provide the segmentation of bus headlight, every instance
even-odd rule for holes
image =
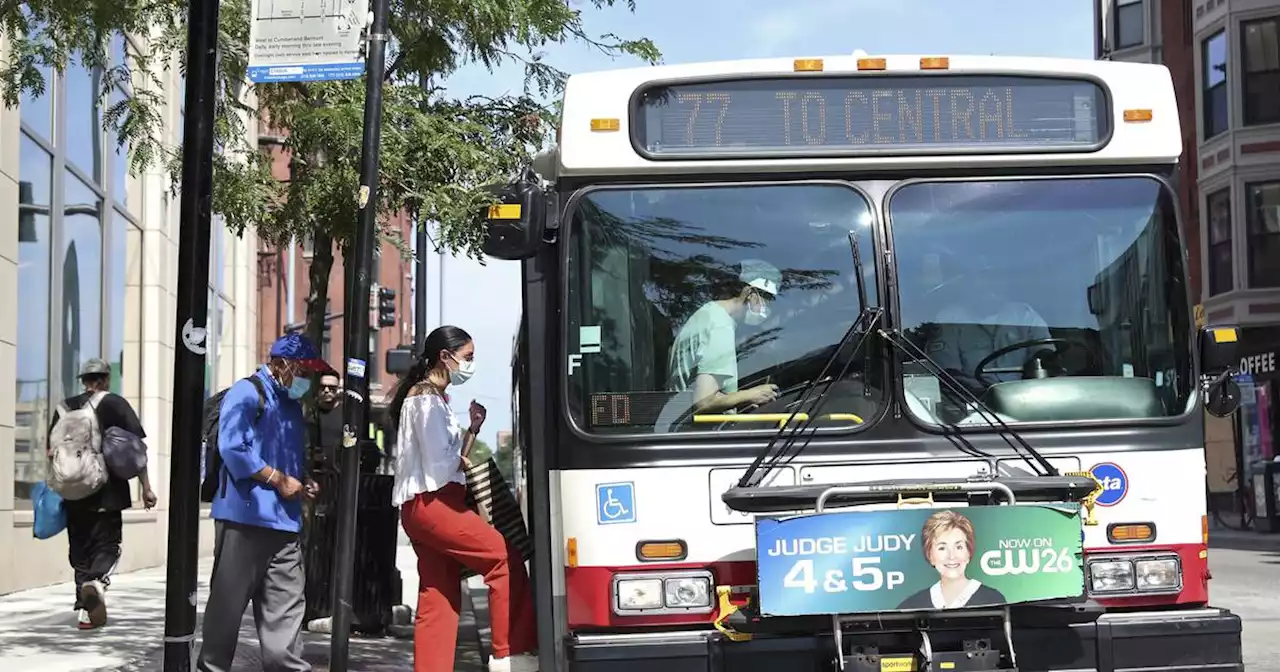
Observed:
[[[1089,592],[1102,597],[1117,597],[1125,595],[1177,593],[1181,588],[1181,566],[1179,558],[1173,555],[1143,556],[1135,554],[1131,556],[1111,556],[1088,560]]]
[[[665,606],[675,608],[700,608],[709,607],[711,603],[710,592],[710,580],[704,577],[669,578],[665,582]]]
[[[1180,588],[1180,563],[1177,558],[1168,557],[1164,558],[1139,560],[1135,563],[1137,588],[1140,592],[1151,591],[1175,590]]]
[[[1134,587],[1134,568],[1132,563],[1126,560],[1108,560],[1088,563],[1091,592],[1100,593],[1108,593],[1132,591]]]
[[[707,571],[631,574],[620,574],[614,576],[614,613],[621,615],[654,615],[678,613],[709,613],[712,609],[712,575]]]

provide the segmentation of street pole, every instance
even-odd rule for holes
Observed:
[[[191,0],[189,7],[185,107],[180,203],[180,233],[177,265],[178,275],[170,452],[171,466],[169,502],[164,658],[164,672],[187,672],[191,667],[195,636],[199,534],[200,432],[204,392],[210,244],[215,96],[219,0]]]
[[[427,291],[428,287],[427,278],[427,254],[429,243],[426,226],[419,213],[417,219],[415,273],[414,341],[415,345],[414,351],[416,355],[421,355],[424,347],[427,334]],[[429,88],[429,76],[423,72],[420,76],[420,85],[424,92],[423,109],[426,112],[427,104],[425,97]]]
[[[338,501],[337,544],[334,558],[330,668],[331,672],[347,672],[352,611],[352,599],[356,522],[359,491],[361,445],[368,442],[368,368],[378,363],[368,363],[369,353],[370,275],[377,217],[380,133],[382,117],[382,99],[388,19],[388,0],[373,0],[373,20],[367,43],[366,93],[358,202],[360,207],[353,249],[354,270],[346,299],[345,385],[349,396],[355,396],[357,403],[342,403],[344,425],[340,467],[341,484]]]

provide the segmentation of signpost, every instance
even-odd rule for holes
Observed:
[[[353,79],[361,77],[365,72],[363,33],[369,13],[367,0],[253,0],[248,75],[252,82],[290,82]]]

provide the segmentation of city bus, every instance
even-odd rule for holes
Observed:
[[[535,544],[531,561],[543,671],[718,670],[1241,670],[1241,619],[1210,601],[1204,453],[1204,414],[1230,415],[1239,402],[1231,377],[1237,328],[1194,323],[1174,184],[1182,143],[1171,77],[1161,65],[1058,59],[963,56],[858,55],[684,64],[573,75],[567,80],[556,141],[477,213],[487,230],[486,255],[521,263],[523,315],[512,358],[519,494]]]

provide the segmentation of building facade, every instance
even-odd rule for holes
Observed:
[[[1206,322],[1242,326],[1240,373],[1245,374],[1235,464],[1243,465],[1241,477],[1250,474],[1252,464],[1275,456],[1277,418],[1276,354],[1280,347],[1280,0],[1097,0],[1096,43],[1099,58],[1165,63],[1173,75],[1185,141],[1180,188],[1197,310]]]
[[[0,207],[12,212],[0,238],[0,594],[70,580],[65,533],[44,541],[33,538],[30,491],[45,475],[44,453],[52,409],[64,398],[80,392],[77,371],[83,361],[98,356],[113,366],[112,388],[135,406],[146,432],[152,485],[160,500],[157,509],[143,511],[135,491],[135,508],[125,513],[123,553],[117,572],[164,564],[167,540],[178,238],[178,202],[168,173],[159,165],[135,174],[103,121],[104,110],[94,97],[102,76],[71,58],[63,75],[45,72],[45,94],[23,97],[15,109],[0,108]],[[253,370],[258,360],[255,237],[235,238],[214,218],[211,257],[206,388],[217,390]],[[175,144],[181,143],[184,85],[176,62],[163,74],[162,100],[169,101],[161,134]],[[143,44],[139,38],[116,35],[110,44],[113,63],[126,65]],[[202,517],[202,552],[212,550],[212,526]],[[111,91],[111,103],[134,94],[128,86]]]

